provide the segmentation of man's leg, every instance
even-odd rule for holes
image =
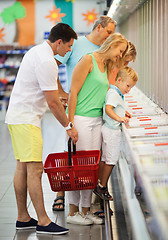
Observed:
[[[57,192],[57,194],[53,204],[52,209],[55,211],[61,211],[62,210],[63,212],[64,208],[64,202],[65,192],[63,191],[59,191],[61,192]]]
[[[47,226],[51,221],[47,215],[46,211],[45,211],[43,195],[41,179],[43,170],[43,166],[42,162],[28,162],[27,165],[27,183],[30,196],[35,209],[37,214],[38,220],[38,225],[45,226]]]
[[[37,159],[37,162],[20,162],[19,159],[17,163],[16,172],[14,178],[14,183],[16,198],[18,209],[18,219],[16,222],[16,229],[21,229],[36,228],[36,233],[63,234],[68,233],[68,229],[62,227],[52,222],[47,215],[44,206],[43,194],[42,189],[41,178],[43,170],[43,166],[42,161],[40,161],[42,154],[42,142],[41,131],[38,127],[31,125],[13,125],[9,128],[10,130],[16,160],[20,158],[17,156],[24,156],[24,159],[33,160]],[[31,218],[27,210],[27,190],[28,188],[31,199],[36,211],[38,219],[38,225],[35,219]]]
[[[17,220],[22,222],[26,222],[30,220],[31,218],[27,210],[27,170],[26,163],[23,163],[18,160],[17,159],[17,164],[15,173],[14,178],[14,186],[16,199],[18,211],[18,216]]]

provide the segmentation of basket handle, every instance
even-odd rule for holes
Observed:
[[[71,142],[72,140],[73,139],[69,138],[68,143],[68,165],[71,166],[72,166],[71,155]],[[77,154],[76,153],[76,146],[73,142],[73,155]]]

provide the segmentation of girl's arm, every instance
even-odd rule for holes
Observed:
[[[106,105],[105,110],[105,111],[108,116],[116,121],[120,122],[121,123],[128,123],[129,122],[129,118],[127,117],[122,117],[124,118],[119,117],[115,112],[114,113],[113,106],[109,105]]]
[[[77,97],[84,83],[87,76],[92,70],[93,69],[92,56],[90,55],[86,55],[78,62],[73,71],[72,77],[70,90],[69,93],[68,113],[69,117],[69,121],[73,122],[76,108],[77,102]]]

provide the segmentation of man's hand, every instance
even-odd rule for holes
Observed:
[[[78,133],[75,127],[73,125],[72,129],[67,130],[68,137],[69,136],[72,140],[73,142],[75,145],[78,140]]]
[[[61,95],[60,97],[64,98],[68,100],[69,96],[69,94],[68,93],[64,91]]]
[[[63,105],[64,109],[66,110],[66,109],[68,105],[68,98],[63,97],[59,97],[60,100]]]
[[[69,94],[64,91],[60,94],[62,95],[59,95],[59,98],[61,102],[62,103],[65,110],[66,110],[67,106],[68,106],[68,102]]]

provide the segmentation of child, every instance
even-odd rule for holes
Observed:
[[[112,196],[108,192],[107,188],[107,184],[108,180],[113,168],[117,162],[119,158],[121,138],[121,123],[128,123],[129,119],[132,116],[124,110],[124,94],[128,93],[132,87],[134,87],[138,79],[138,77],[136,73],[133,69],[128,67],[125,67],[120,69],[118,73],[115,81],[115,85],[110,85],[110,89],[108,91],[106,96],[105,101],[103,112],[104,125],[102,127],[102,134],[103,138],[102,149],[102,157],[100,165],[100,175],[99,177],[100,181],[97,186],[94,190],[94,193],[104,200],[113,200]]]

